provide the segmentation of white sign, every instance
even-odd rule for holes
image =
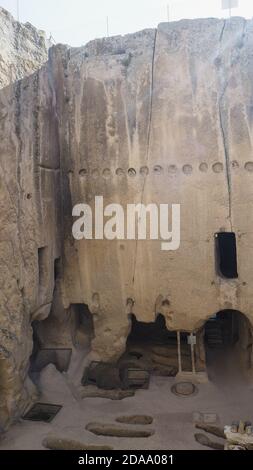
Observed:
[[[196,345],[197,343],[196,336],[192,334],[189,336],[188,337],[188,344],[191,345]]]
[[[239,6],[239,0],[222,0],[222,9],[227,9],[238,8]]]

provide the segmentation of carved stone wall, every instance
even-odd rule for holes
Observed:
[[[45,320],[51,314],[64,325],[71,305],[86,304],[93,315],[95,337],[92,343],[92,357],[107,361],[116,359],[123,353],[130,328],[129,313],[133,313],[139,321],[152,322],[160,312],[164,315],[168,329],[190,331],[199,329],[212,314],[225,309],[240,310],[253,323],[252,263],[253,245],[252,185],[253,171],[252,143],[253,69],[253,22],[234,17],[229,21],[214,19],[185,21],[159,25],[158,30],[147,30],[131,35],[94,41],[82,48],[70,49],[64,46],[52,47],[48,62],[36,74],[0,91],[0,206],[1,220],[0,243],[0,358],[0,382],[2,393],[0,408],[0,422],[2,427],[19,414],[31,395],[27,375],[32,347],[32,322]],[[94,208],[94,196],[104,196],[104,204],[119,203],[124,207],[129,203],[181,204],[181,246],[177,252],[161,252],[161,241],[88,240],[76,242],[72,236],[72,207],[78,203],[88,203]],[[234,231],[237,238],[239,279],[227,280],[218,275],[215,262],[215,232]],[[60,260],[61,268],[60,280],[54,277],[55,260]],[[131,312],[128,299],[132,299]]]

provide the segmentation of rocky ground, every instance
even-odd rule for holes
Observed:
[[[37,423],[21,420],[4,436],[0,446],[2,450],[32,449],[36,450],[43,449],[42,441],[48,437],[53,436],[73,441],[78,441],[90,446],[108,446],[114,449],[129,449],[133,450],[156,449],[167,450],[206,449],[195,441],[194,436],[196,432],[194,422],[196,413],[216,413],[218,417],[217,425],[221,427],[235,420],[253,420],[252,405],[253,390],[243,377],[239,375],[235,376],[237,368],[231,367],[221,373],[220,363],[218,369],[209,371],[212,382],[198,385],[198,394],[188,398],[181,398],[171,394],[171,388],[174,382],[173,378],[152,377],[149,390],[139,390],[134,397],[127,398],[121,401],[114,401],[102,398],[81,398],[80,389],[73,386],[69,381],[67,375],[62,375],[55,370],[54,366],[49,366],[42,372],[40,381],[43,391],[40,401],[61,404],[63,408],[51,424]],[[132,430],[149,430],[156,432],[147,438],[113,437],[98,436],[86,429],[87,425],[96,422],[104,425],[108,424]],[[151,415],[154,419],[153,423],[147,425],[119,424],[115,421],[118,417],[132,415]],[[212,441],[222,442],[219,438],[212,436]]]

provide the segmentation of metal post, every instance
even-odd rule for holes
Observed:
[[[221,4],[222,10],[228,10],[229,16],[230,20],[232,16],[232,9],[234,8],[238,8],[239,6],[239,0],[221,0]]]
[[[191,332],[191,355],[192,367],[192,371],[195,376],[196,373],[195,356],[194,351],[194,344],[193,335]]]
[[[109,37],[109,18],[107,15],[107,37]]]
[[[181,334],[179,330],[177,333],[177,338],[178,354],[178,365],[179,373],[183,372],[182,371],[182,365],[181,348]]]

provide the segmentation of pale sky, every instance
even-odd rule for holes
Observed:
[[[174,21],[184,18],[217,17],[228,17],[228,12],[221,9],[221,0],[175,0],[171,1],[165,0],[19,0],[20,21],[24,22],[28,21],[38,28],[45,30],[49,38],[50,32],[57,43],[64,43],[74,46],[80,46],[95,38],[107,36],[107,16],[109,20],[109,34],[114,35],[130,33],[147,28],[155,28],[160,22],[167,21],[167,4],[170,4],[170,19]],[[239,0],[239,7],[232,10],[233,16],[253,17],[253,0]],[[0,0],[0,5],[17,17],[17,0]]]

